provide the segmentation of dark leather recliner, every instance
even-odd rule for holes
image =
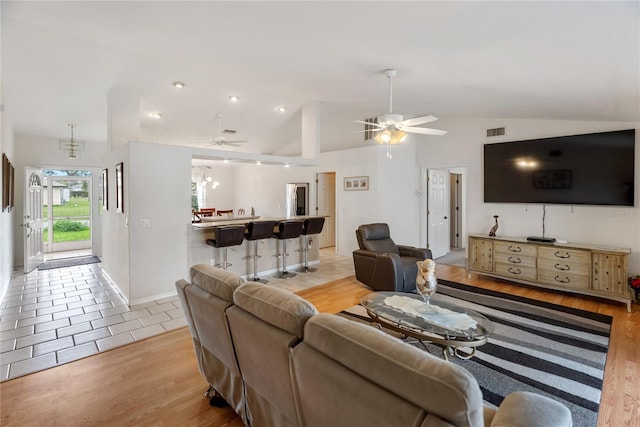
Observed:
[[[384,223],[374,223],[359,226],[356,232],[358,243],[360,249],[353,251],[354,266],[357,280],[377,291],[416,292],[416,278],[418,270],[416,262],[432,257],[432,252],[428,249],[402,245],[398,245],[391,239],[388,224]]]

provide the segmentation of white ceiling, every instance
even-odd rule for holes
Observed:
[[[67,123],[76,123],[75,138],[91,141],[107,141],[107,93],[111,87],[123,87],[140,95],[142,140],[163,143],[203,146],[217,133],[216,113],[223,112],[222,127],[239,131],[233,138],[250,140],[246,147],[233,150],[279,155],[299,154],[302,105],[309,102],[322,102],[321,152],[362,144],[355,120],[386,112],[388,91],[384,68],[399,69],[394,82],[394,111],[409,116],[433,113],[442,120],[429,126],[442,128],[446,118],[485,117],[611,121],[638,121],[640,116],[640,18],[639,1],[497,2],[312,2],[122,1],[21,2],[2,0],[2,100],[15,132],[59,138],[68,136]],[[181,91],[171,85],[176,79],[187,83]],[[163,112],[160,121],[147,116],[151,111]],[[227,100],[233,93],[241,98],[235,105]],[[285,113],[274,112],[279,105],[288,107]]]

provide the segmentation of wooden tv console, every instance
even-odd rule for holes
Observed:
[[[490,237],[478,235],[470,235],[468,245],[468,261],[467,270],[474,273],[508,280],[529,285],[599,297],[626,303],[628,312],[631,312],[631,293],[628,287],[628,255],[632,251],[627,248],[619,248],[573,243],[545,243],[529,241],[525,238],[509,237]]]

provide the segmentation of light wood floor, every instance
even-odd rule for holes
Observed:
[[[103,426],[190,426],[239,427],[243,425],[239,418],[230,410],[210,407],[203,394],[207,386],[198,371],[188,330],[183,328],[78,361],[5,382],[0,384],[1,426]],[[464,268],[438,265],[438,277],[468,284],[614,316],[598,425],[600,427],[640,427],[640,308],[635,304],[632,313],[627,313],[623,304],[544,291],[472,275],[469,280]],[[298,294],[314,303],[320,312],[336,312],[356,304],[360,296],[369,291],[352,277],[306,290]]]

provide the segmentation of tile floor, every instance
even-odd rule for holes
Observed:
[[[186,325],[183,313],[177,296],[162,299],[139,305],[128,306],[102,270],[100,264],[86,265],[39,271],[35,270],[27,274],[15,272],[10,287],[0,307],[0,382],[79,359]],[[352,257],[335,255],[333,248],[320,250],[320,264],[311,266],[318,269],[312,273],[299,273],[294,278],[278,279],[264,275],[271,285],[294,292],[354,274]]]

